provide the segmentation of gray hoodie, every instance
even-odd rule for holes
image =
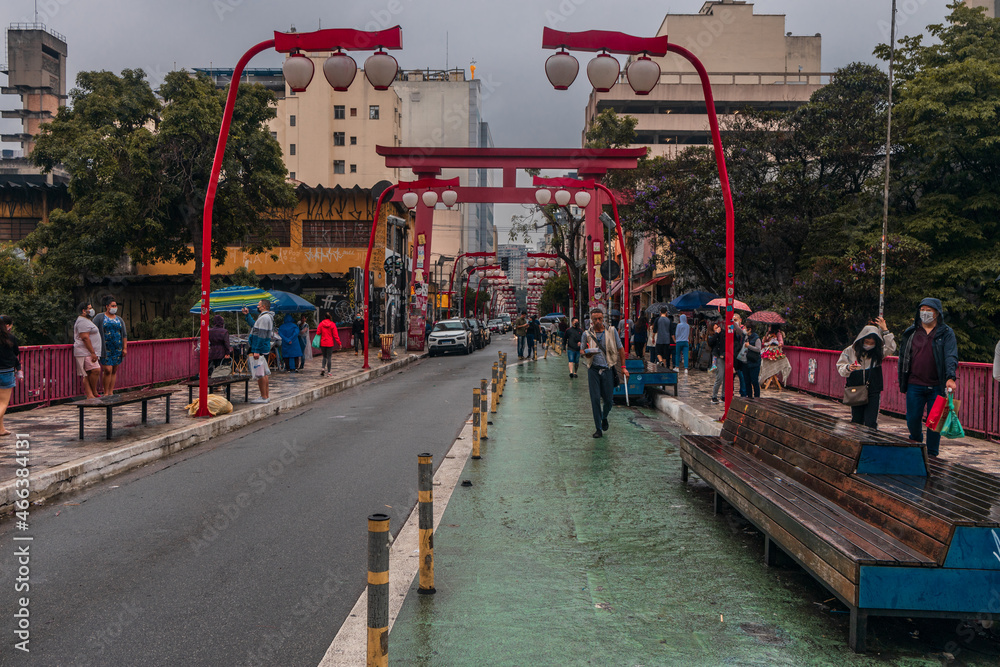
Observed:
[[[993,376],[996,381],[1000,381],[1000,342],[998,342],[995,351],[995,355],[993,365]]]

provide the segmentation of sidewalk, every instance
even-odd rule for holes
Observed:
[[[404,348],[397,348],[392,362],[379,362],[377,349],[370,353],[370,371],[362,371],[362,357],[346,351],[333,355],[331,374],[320,378],[321,356],[308,360],[304,369],[297,373],[273,372],[270,378],[270,404],[252,404],[243,402],[243,384],[232,385],[233,413],[209,419],[194,419],[183,409],[188,403],[188,388],[179,384],[166,387],[176,391],[171,397],[171,423],[165,423],[165,399],[149,401],[147,425],[141,425],[141,404],[133,404],[114,409],[113,439],[105,440],[105,413],[98,409],[85,410],[85,438],[80,441],[78,408],[65,404],[7,413],[4,423],[11,432],[29,436],[32,501],[38,500],[85,485],[148,462],[288,409],[300,406],[408,364],[422,356],[408,354]],[[0,440],[0,512],[10,507],[13,498],[14,472],[18,465],[15,460],[14,435]],[[250,380],[249,399],[260,396],[256,383]]]
[[[854,655],[847,646],[848,615],[801,569],[765,568],[761,536],[735,513],[712,514],[711,490],[697,479],[683,485],[676,445],[682,429],[653,410],[615,407],[605,438],[593,439],[586,379],[569,380],[564,357],[509,367],[510,381],[479,461],[467,460],[462,476],[473,486],[456,488],[435,535],[435,596],[418,596],[413,580],[388,642],[392,664],[419,665],[726,665],[941,665],[946,644],[956,642],[964,665],[995,665],[999,646],[982,637],[966,643],[956,621],[875,618],[870,625],[870,655]]]
[[[941,439],[941,458],[959,463],[995,474],[1000,474],[1000,444],[972,437],[953,440]],[[711,395],[715,374],[691,369],[686,376],[682,370],[678,375],[678,400],[713,420],[721,419],[724,409],[720,388],[720,404],[711,404]],[[841,419],[850,420],[851,416],[850,408],[836,401],[788,389],[781,391],[772,389],[762,391],[762,397],[776,398],[822,412]],[[879,415],[879,429],[905,438],[909,437],[905,419],[884,414]],[[896,391],[895,383],[887,383],[884,392]],[[739,396],[739,382],[734,380],[734,395]],[[672,389],[666,398],[672,398]]]

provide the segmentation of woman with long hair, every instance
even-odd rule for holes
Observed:
[[[13,326],[12,318],[6,315],[0,315],[0,436],[10,435],[11,432],[4,427],[3,419],[11,398],[17,379],[23,379],[19,357],[18,339],[11,333]]]
[[[885,356],[889,356],[897,349],[893,334],[889,333],[884,318],[879,317],[874,319],[872,324],[864,327],[856,338],[853,344],[845,349],[838,360],[837,367],[839,374],[847,379],[846,386],[850,387],[867,385],[868,401],[865,405],[851,405],[852,422],[876,428],[880,403],[880,394],[883,388],[882,362]]]

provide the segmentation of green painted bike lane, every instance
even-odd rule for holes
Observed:
[[[676,443],[683,430],[656,411],[615,406],[604,438],[594,440],[585,375],[570,381],[564,356],[510,367],[507,387],[479,461],[468,460],[462,475],[473,487],[457,487],[435,535],[435,596],[418,596],[414,581],[390,636],[390,662],[403,665],[833,665],[998,665],[998,645],[952,620],[871,619],[869,632],[871,652],[856,656],[847,646],[848,616],[832,596],[798,568],[766,568],[760,534],[730,509],[714,517],[711,490],[695,478],[689,485],[682,484]]]

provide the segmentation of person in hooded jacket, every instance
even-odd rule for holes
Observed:
[[[852,423],[861,424],[876,429],[880,405],[880,394],[884,387],[882,365],[883,359],[896,351],[895,336],[889,332],[884,318],[878,316],[872,325],[865,326],[858,335],[852,345],[844,349],[837,362],[838,373],[847,379],[846,387],[868,385],[868,403],[864,405],[851,406]]]
[[[945,395],[946,391],[954,391],[957,386],[958,350],[955,332],[943,322],[943,308],[940,300],[935,298],[925,298],[920,303],[914,323],[902,333],[898,369],[899,390],[906,395],[906,419],[911,441],[923,442],[923,424],[937,397]],[[938,457],[941,434],[928,429],[926,437],[927,451],[930,456]]]
[[[995,353],[993,365],[993,374],[994,380],[1000,382],[1000,342],[999,340],[995,349]]]
[[[690,325],[688,324],[686,315],[680,314],[680,322],[676,327],[674,335],[675,351],[674,368],[681,369],[681,361],[683,358],[683,370],[686,375],[688,372],[688,361],[690,338]]]

